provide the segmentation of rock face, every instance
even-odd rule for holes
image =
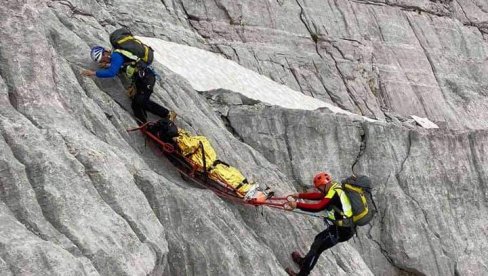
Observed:
[[[396,113],[404,116],[413,115],[430,118],[436,122],[446,124],[453,128],[486,128],[487,117],[476,110],[486,109],[486,64],[487,50],[484,41],[484,19],[483,4],[470,1],[320,1],[260,1],[246,5],[230,1],[184,1],[192,25],[219,51],[242,64],[306,94],[331,102],[347,110],[382,120],[386,113]]]
[[[324,252],[312,275],[488,275],[488,211],[488,128],[486,65],[487,4],[477,1],[460,0],[446,1],[351,1],[189,1],[9,0],[0,7],[0,219],[0,275],[285,275],[283,267],[293,265],[288,253],[296,249],[307,251],[315,235],[325,227],[320,220],[284,212],[236,205],[183,180],[169,162],[155,152],[139,134],[125,131],[136,125],[120,79],[92,79],[79,76],[82,69],[93,66],[88,59],[89,47],[98,44],[108,46],[108,34],[118,26],[128,26],[140,36],[155,37],[218,53],[278,83],[342,109],[377,120],[333,113],[329,109],[303,110],[266,105],[230,90],[196,91],[191,82],[156,61],[155,66],[161,75],[152,98],[178,113],[177,125],[210,138],[221,159],[239,168],[249,178],[275,189],[279,195],[304,189],[316,172],[326,169],[339,179],[354,173],[370,175],[375,184],[374,194],[379,213],[371,225],[360,228],[358,237]],[[406,118],[411,115],[427,117],[442,128],[426,131]],[[201,66],[206,61],[194,59]]]
[[[383,267],[384,256],[398,268],[415,274],[434,275],[472,274],[485,273],[484,262],[478,257],[485,255],[482,249],[486,240],[486,223],[483,215],[486,211],[486,176],[487,161],[485,154],[487,146],[486,131],[455,133],[449,130],[434,132],[411,130],[380,123],[362,123],[317,112],[278,110],[274,108],[259,108],[242,107],[230,110],[229,119],[235,130],[245,142],[264,154],[267,159],[276,164],[285,172],[300,183],[305,183],[313,177],[311,173],[321,170],[325,166],[335,175],[347,175],[352,170],[358,174],[369,174],[375,179],[380,217],[366,235],[369,239],[360,241],[358,248],[366,257],[369,266],[374,268]],[[249,127],[260,130],[258,135],[249,131]],[[376,274],[387,274],[380,270],[372,269]],[[273,143],[261,143],[270,139]]]

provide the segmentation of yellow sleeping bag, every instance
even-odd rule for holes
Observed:
[[[221,162],[217,162],[217,163],[209,172],[209,177],[213,179],[226,183],[234,189],[239,195],[244,196],[255,184],[249,184],[247,180],[237,168],[228,165]]]
[[[206,137],[202,136],[191,136],[187,131],[180,129],[179,131],[179,135],[176,140],[179,147],[183,156],[190,158],[193,162],[203,169],[204,165],[203,159],[202,146],[203,144],[203,151],[205,154],[205,165],[207,170],[211,167],[217,158],[216,152],[215,151]]]
[[[204,166],[202,148],[205,155],[205,166],[208,173],[208,177],[227,185],[234,190],[237,195],[247,200],[255,200],[258,202],[265,202],[267,195],[261,191],[258,185],[254,183],[248,183],[247,179],[242,174],[237,168],[230,166],[219,160],[217,160],[217,156],[215,151],[206,137],[202,136],[192,136],[186,131],[182,129],[177,130],[179,134],[176,140],[177,143],[182,155],[190,159],[202,170]]]

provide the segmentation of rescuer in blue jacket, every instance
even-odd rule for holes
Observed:
[[[121,71],[130,79],[134,82],[129,89],[129,96],[132,100],[131,106],[139,124],[144,124],[147,120],[146,110],[162,118],[169,118],[170,114],[169,110],[162,106],[150,100],[151,93],[152,94],[156,79],[155,73],[151,67],[147,66],[143,68],[137,68],[134,63],[133,55],[129,51],[119,50],[111,51],[100,46],[96,46],[91,49],[90,55],[92,59],[100,64],[103,68],[96,71],[90,70],[84,70],[81,75],[90,77],[95,76],[99,78],[110,78],[114,77]],[[174,119],[175,112],[171,112],[171,119]]]

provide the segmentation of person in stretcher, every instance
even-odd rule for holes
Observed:
[[[191,160],[194,166],[201,171],[206,170],[208,178],[224,185],[235,193],[236,196],[245,200],[260,203],[264,202],[274,194],[269,188],[263,189],[257,184],[247,180],[239,170],[218,159],[215,151],[208,140],[205,136],[192,135],[187,131],[176,126],[172,120],[165,118],[155,122],[150,122],[147,126],[147,131],[154,135],[163,142],[171,144],[181,156]]]

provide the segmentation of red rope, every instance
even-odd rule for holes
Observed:
[[[127,129],[128,132],[136,131],[137,130],[141,130],[141,132],[143,128],[145,129],[150,122],[147,122],[142,125],[136,128]]]
[[[288,201],[287,197],[288,199],[288,196],[285,197],[273,197],[272,200],[284,200]]]

